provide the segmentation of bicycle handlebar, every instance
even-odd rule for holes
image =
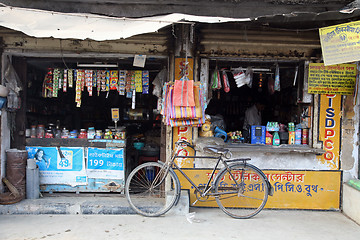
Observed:
[[[183,140],[179,140],[174,144],[177,145],[184,145],[192,148],[193,149],[196,147],[188,142],[189,141]]]

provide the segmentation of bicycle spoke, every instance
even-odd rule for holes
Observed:
[[[230,173],[226,169],[219,173],[215,188],[216,200],[220,208],[227,214],[235,218],[249,218],[257,214],[262,210],[266,203],[268,195],[268,190],[266,181],[260,172],[251,166],[242,163],[238,163],[230,166]],[[234,186],[225,187],[230,184]]]
[[[158,216],[165,213],[174,205],[179,194],[180,188],[177,177],[175,173],[166,169],[165,165],[155,162],[148,162],[137,167],[130,173],[126,182],[125,193],[128,201],[133,210],[142,215],[147,216]]]

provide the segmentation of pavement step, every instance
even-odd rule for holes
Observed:
[[[54,194],[50,194],[38,199],[25,199],[18,203],[7,205],[0,205],[0,215],[22,214],[26,215],[33,214],[35,215],[40,214],[58,214],[83,215],[110,214],[114,215],[123,214],[136,214],[129,205],[124,195],[107,195],[101,196],[97,195],[93,196],[78,194],[67,194],[66,196]],[[182,191],[179,203],[170,210],[169,214],[184,215],[189,212],[189,198],[188,191]]]

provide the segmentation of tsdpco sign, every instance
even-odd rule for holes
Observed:
[[[324,164],[331,170],[338,170],[339,168],[340,139],[340,135],[341,131],[340,127],[341,115],[341,95],[320,95],[320,101],[319,124],[319,141],[323,141],[323,148],[326,152],[318,158],[322,164]]]

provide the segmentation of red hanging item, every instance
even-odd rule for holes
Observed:
[[[195,106],[194,95],[194,81],[192,80],[175,80],[174,89],[173,102],[174,106]]]
[[[226,73],[225,69],[222,69],[222,75],[224,90],[226,93],[230,91],[230,87],[228,77]]]

